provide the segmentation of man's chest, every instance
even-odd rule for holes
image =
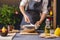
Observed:
[[[40,2],[42,0],[28,0],[29,2],[33,1],[36,2]]]
[[[40,0],[34,0],[32,1],[38,2],[42,1]]]
[[[28,4],[29,3],[30,4],[41,3],[43,1],[41,0],[29,0]]]

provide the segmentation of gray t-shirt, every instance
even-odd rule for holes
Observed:
[[[34,9],[34,7],[33,6],[35,2],[40,2],[41,0],[23,0],[21,1],[20,6],[26,6],[26,8],[25,9],[27,9],[27,6],[29,4],[29,7],[30,9]],[[47,9],[47,6],[48,6],[48,0],[43,0],[43,2],[42,2],[42,13],[46,13],[47,14],[48,11]],[[27,4],[27,3],[29,3]],[[27,5],[26,5],[27,4]]]

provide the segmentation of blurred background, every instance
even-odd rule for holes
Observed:
[[[23,16],[22,15],[19,9],[20,2],[21,0],[0,0],[0,28],[2,28],[2,26],[7,24],[7,25],[14,25],[14,29],[17,29],[20,30],[20,24]],[[53,12],[53,0],[49,0],[48,9],[49,12],[48,12],[47,18],[52,19],[50,21],[51,22],[51,26],[53,28],[53,14],[54,12]],[[57,5],[57,14],[58,16],[57,16],[57,25],[60,25],[59,21],[60,21],[59,15],[60,14],[58,9],[59,9],[59,5]],[[6,16],[5,13],[8,13],[10,15],[11,14],[11,16],[9,16],[9,20],[7,20],[3,18]],[[39,29],[44,29],[45,26],[45,20]],[[10,12],[9,11],[5,12],[6,11],[6,6],[8,10],[11,9]],[[5,23],[2,22],[2,20],[6,20],[6,21],[4,21]],[[2,17],[2,14],[5,15],[4,17]],[[13,12],[11,12],[11,10],[13,10]],[[57,4],[60,2],[58,1]],[[6,23],[6,21],[8,22]],[[12,13],[12,14],[11,13]],[[8,16],[8,15],[7,15]],[[8,18],[7,18],[8,19]],[[11,19],[11,20],[10,19]],[[9,21],[10,20],[10,21]],[[13,22],[13,23],[12,23]]]

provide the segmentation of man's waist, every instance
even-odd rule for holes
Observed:
[[[39,10],[29,9],[25,11],[32,12],[39,12]]]

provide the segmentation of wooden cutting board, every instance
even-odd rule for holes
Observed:
[[[32,33],[20,32],[20,34],[25,35],[37,35],[39,33]]]
[[[17,30],[11,30],[13,31],[9,31],[9,33],[19,33],[21,31]]]
[[[53,34],[51,34],[48,36],[46,36],[45,33],[41,33],[40,36],[42,38],[54,38],[59,37]]]
[[[26,35],[30,35],[28,34],[35,35],[39,33],[35,32],[32,32],[32,33],[24,31],[20,31],[20,34]]]

